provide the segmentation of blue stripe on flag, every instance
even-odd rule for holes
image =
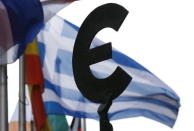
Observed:
[[[79,27],[70,22],[66,20],[63,21],[66,23],[76,31],[78,32],[79,31]]]
[[[72,53],[68,51],[60,49],[57,52],[57,56],[55,64],[55,72],[66,75],[73,77],[72,61]],[[153,95],[153,93],[159,94],[157,93],[164,94],[168,94],[171,98],[175,99],[179,99],[179,97],[175,94],[164,88],[141,83],[132,81],[129,86],[129,87],[131,87],[126,89],[133,92],[137,92],[140,93],[144,95],[150,95],[150,91]],[[130,66],[134,66],[139,68],[143,68],[143,67],[133,60],[129,58],[129,62],[128,60],[127,63],[132,63],[127,65]],[[96,77],[100,78],[104,78],[109,76],[109,74],[94,72],[96,71],[92,71],[92,72]],[[117,60],[118,64],[122,64],[122,56],[125,56],[120,53],[120,56],[115,59],[119,59],[121,60]],[[69,63],[71,64],[68,64]],[[135,81],[135,78],[134,79]]]
[[[57,52],[57,56],[55,64],[55,72],[68,75],[73,77],[72,64],[68,64],[71,63],[72,63],[72,53],[71,53],[67,51],[65,51],[61,49],[60,48]]]
[[[141,102],[150,103],[161,106],[165,107],[169,109],[175,113],[176,115],[178,112],[178,111],[177,107],[174,106],[170,104],[160,100],[152,98],[146,97],[137,97],[123,96],[125,97],[121,96],[119,97],[113,101],[116,102],[124,102],[133,101],[137,101]]]
[[[126,110],[121,110],[117,112],[111,113],[109,115],[111,119],[112,120],[126,118],[131,117],[135,117],[142,116],[155,120],[171,127],[173,127],[174,124],[176,120],[169,117],[165,115],[158,113],[148,110],[142,109],[124,109]]]
[[[132,81],[129,86],[131,87],[126,89],[129,91],[130,91],[138,93],[145,95],[160,94],[164,95],[170,98],[175,100],[179,100],[179,97],[174,94],[168,90],[160,87],[150,85],[141,83],[140,82],[136,82]]]
[[[78,33],[77,30],[68,26],[63,26],[63,31],[62,29],[61,35],[66,37],[70,39],[76,39],[77,33]],[[65,20],[65,24],[69,25],[70,24],[66,21]]]
[[[150,71],[149,71],[145,68],[129,57],[115,50],[113,50],[112,53],[112,59],[117,63],[121,65],[133,68],[144,71],[151,73]]]
[[[121,65],[124,66],[137,69],[138,70],[144,71],[149,73],[152,74],[152,73],[142,66],[136,62],[132,59],[125,55],[117,51],[113,50],[112,53],[113,58],[112,58],[116,63]],[[71,68],[67,67],[67,69],[66,68],[63,67],[67,66],[67,61],[72,63],[72,52],[66,50],[60,49],[59,49],[57,53],[57,58],[56,69],[55,71],[59,73],[65,74],[66,72],[66,70]],[[69,76],[70,74],[73,75],[73,74],[69,72],[72,71],[72,67],[71,70],[68,71]],[[68,64],[68,66],[70,66],[71,64]],[[61,71],[63,72],[60,72]]]
[[[58,49],[57,56],[56,65],[56,69],[55,71],[59,73],[66,74],[66,71],[64,70],[71,69],[68,72],[69,75],[73,75],[74,74],[69,72],[72,71],[72,68],[68,68],[70,67],[66,68],[68,69],[64,68],[67,64],[69,62],[73,63],[72,62],[72,52],[66,50],[60,49]],[[117,51],[113,50],[112,53],[113,51],[113,60],[118,64],[129,67],[137,69],[143,71],[150,73],[147,69],[142,66],[127,56]],[[72,64],[68,64],[69,66]],[[107,76],[106,74],[103,75]]]
[[[139,116],[143,116],[157,121],[165,124],[171,127],[174,125],[175,121],[174,119],[170,118],[169,117],[159,113],[154,112],[149,110],[141,109],[137,109],[133,108],[135,109],[127,109],[112,113],[109,113],[109,117],[112,121],[113,120],[124,118],[134,117]],[[45,107],[47,115],[48,114],[56,114],[65,115],[63,114],[69,115],[80,118],[92,118],[98,120],[99,120],[99,117],[97,113],[90,113],[77,111],[73,111],[68,109],[68,110],[62,107],[59,103],[53,102],[44,102]]]
[[[59,86],[55,85],[51,83],[47,80],[45,80],[45,87],[48,89],[52,90],[58,97],[67,99],[81,102],[86,103],[93,103],[91,102],[85,98],[83,96],[77,89],[77,91],[65,88],[63,88]],[[170,104],[160,100],[152,98],[146,98],[145,94],[144,97],[134,97],[124,96],[126,97],[121,96],[114,100],[114,102],[120,102],[135,101],[139,101],[149,103],[155,104],[160,106],[165,107],[171,110],[172,111],[173,111],[176,115],[178,111],[177,107],[174,106]]]
[[[77,91],[66,88],[63,88],[59,86],[53,84],[47,80],[45,80],[45,86],[46,88],[51,90],[59,97],[60,97],[72,100],[77,100],[81,102],[85,102],[89,103],[89,101],[83,97],[83,96],[77,89]],[[79,98],[82,97],[82,99]]]

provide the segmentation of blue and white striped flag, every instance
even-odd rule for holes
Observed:
[[[57,16],[49,22],[39,35],[39,44],[41,60],[43,64],[43,70],[45,82],[45,91],[43,95],[44,102],[47,114],[64,114],[71,115],[75,117],[81,117],[88,118],[99,119],[97,111],[99,105],[91,102],[85,98],[81,94],[76,86],[73,74],[72,67],[72,55],[75,39],[79,28],[71,23]],[[113,104],[109,111],[109,118],[112,120],[131,117],[142,116],[158,121],[171,127],[173,126],[176,120],[180,104],[179,103],[179,98],[174,91],[169,88],[166,84],[159,79],[153,74],[145,68],[132,59],[113,48],[112,54],[113,58],[96,64],[90,67],[92,71],[93,75],[99,78],[104,78],[108,76],[113,73],[117,66],[119,66],[132,76],[133,79],[126,90],[121,94],[121,96],[114,100]],[[104,44],[103,42],[96,38],[92,42],[91,48]]]

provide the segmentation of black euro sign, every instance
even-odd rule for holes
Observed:
[[[122,68],[118,66],[114,72],[108,77],[104,79],[100,79],[95,77],[92,73],[89,66],[108,59],[112,59],[112,48],[111,43],[109,43],[90,49],[91,43],[97,33],[101,30],[108,27],[118,31],[118,30],[122,24],[128,13],[126,9],[121,6],[117,4],[110,3],[101,6],[97,8],[91,13],[89,15],[85,20],[82,25],[78,33],[75,43],[73,53],[73,68],[74,78],[78,88],[85,97],[93,102],[97,103],[101,103],[98,109],[98,113],[100,118],[100,131],[113,131],[113,127],[109,121],[108,114],[109,109],[112,104],[112,100],[118,97],[126,88],[132,79],[132,77],[125,72]]]
[[[92,73],[89,66],[108,59],[112,59],[112,48],[111,43],[108,43],[95,48],[91,49],[90,48],[91,43],[97,33],[101,30],[108,27],[118,31],[118,30],[122,24],[128,13],[128,11],[123,7],[117,4],[110,3],[101,6],[92,11],[83,23],[78,33],[75,43],[73,53],[73,71],[76,84],[79,89],[83,95],[85,97],[93,102],[98,103],[105,103],[118,97],[126,88],[132,79],[131,76],[126,73],[122,68],[118,66],[114,72],[108,77],[104,79],[100,79],[95,77]]]

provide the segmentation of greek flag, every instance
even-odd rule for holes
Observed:
[[[39,41],[39,45],[40,55],[43,66],[43,71],[45,83],[45,91],[43,95],[44,104],[46,109],[47,114],[63,114],[70,115],[76,117],[90,118],[95,119],[99,119],[97,112],[99,105],[91,102],[85,98],[81,94],[76,86],[73,74],[72,67],[72,55],[75,39],[79,28],[71,23],[63,19],[56,15],[45,27],[41,32],[38,37]],[[98,78],[105,78],[113,73],[117,66],[119,66],[132,76],[133,79],[126,90],[119,97],[113,101],[113,105],[111,107],[109,111],[109,119],[114,120],[124,118],[142,116],[155,120],[171,127],[173,126],[177,118],[179,107],[179,98],[173,90],[171,89],[163,82],[148,70],[142,66],[132,59],[113,48],[112,55],[113,58],[90,66],[90,68],[94,76]],[[91,48],[99,46],[105,43],[96,38],[95,37],[92,43]]]

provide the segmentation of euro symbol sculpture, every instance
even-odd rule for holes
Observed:
[[[112,126],[109,121],[107,113],[112,103],[112,100],[118,97],[126,88],[132,79],[130,75],[128,74],[118,66],[114,72],[108,78],[102,79],[97,78],[92,74],[89,66],[108,59],[112,59],[112,47],[110,42],[101,46],[90,49],[91,42],[97,33],[101,30],[105,28],[111,28],[117,31],[122,24],[128,13],[128,11],[123,7],[117,4],[110,3],[101,6],[92,11],[83,23],[78,33],[75,43],[73,53],[73,70],[75,81],[79,90],[83,95],[85,97],[91,101],[97,103],[101,103],[100,107],[99,107],[98,111],[100,118],[100,131],[111,131],[113,130]]]

